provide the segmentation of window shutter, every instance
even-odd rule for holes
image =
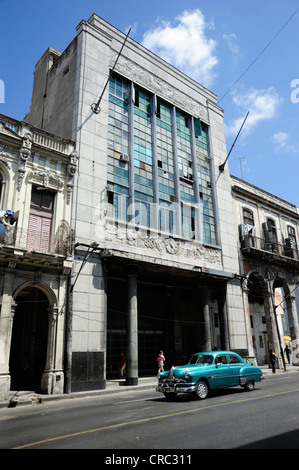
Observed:
[[[50,245],[51,227],[51,219],[36,215],[30,213],[28,229],[27,246],[28,249],[49,252]]]
[[[31,206],[29,218],[27,242],[27,249],[50,252],[51,238],[52,218],[53,214],[55,193],[50,191],[33,187],[31,195]]]
[[[50,250],[50,246],[51,228],[52,223],[51,219],[42,217],[41,220],[41,228],[40,247],[40,251],[44,251],[48,252]]]
[[[30,214],[29,219],[28,229],[27,246],[28,249],[38,249],[41,231],[41,224],[40,217],[32,214]]]

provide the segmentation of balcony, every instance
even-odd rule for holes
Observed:
[[[47,255],[61,255],[66,257],[71,255],[71,232],[68,226],[61,224],[58,229],[55,235],[52,235],[43,240],[41,232],[30,229],[30,234],[28,229],[20,228],[16,226],[6,228],[5,235],[0,237],[0,249],[2,252],[4,248],[12,247],[16,250],[23,250],[27,252],[27,258],[29,253],[33,253],[40,256]]]
[[[298,259],[299,261],[298,251],[297,247],[292,246],[290,239],[286,239],[284,244],[280,244],[274,241],[270,241],[263,238],[259,238],[255,236],[247,234],[240,237],[241,247],[242,254],[252,257],[261,259],[265,259],[269,261],[283,263],[293,263],[298,266]]]

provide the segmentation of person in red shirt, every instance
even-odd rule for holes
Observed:
[[[161,371],[164,371],[164,364],[165,360],[166,360],[162,350],[160,350],[157,358],[158,366],[158,377]]]

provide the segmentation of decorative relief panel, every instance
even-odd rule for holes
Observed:
[[[56,188],[58,189],[62,186],[63,186],[64,181],[60,178],[54,173],[47,169],[42,170],[30,171],[30,179],[35,182],[41,184],[45,187],[51,186]]]
[[[70,156],[70,160],[67,169],[67,173],[66,175],[54,170],[50,170],[47,168],[38,168],[37,164],[33,164],[33,169],[29,173],[29,177],[30,181],[44,186],[45,188],[50,187],[54,188],[57,190],[62,190],[65,185],[66,189],[66,201],[68,205],[70,202],[74,184],[74,178],[77,170],[77,166],[78,158],[77,154],[74,150]]]
[[[130,77],[132,81],[142,85],[153,91],[163,98],[168,100],[181,108],[190,114],[195,117],[199,117],[207,123],[209,123],[209,118],[207,110],[205,106],[199,103],[197,103],[189,97],[177,89],[171,86],[166,82],[158,77],[151,74],[140,66],[120,55],[117,65],[116,70],[125,76]],[[117,55],[113,53],[112,64],[113,65],[116,59]]]
[[[0,146],[0,162],[4,164],[8,169],[10,169],[10,165],[7,160],[12,160],[14,159],[16,155],[16,151],[13,151],[12,149],[2,146]]]
[[[199,260],[205,263],[211,263],[215,268],[215,265],[222,266],[221,250],[208,247],[183,240],[151,235],[147,235],[146,231],[131,229],[120,225],[116,226],[114,221],[107,221],[106,232],[106,240],[122,244],[128,246],[128,250],[131,247],[142,248],[151,250],[153,256],[157,256],[158,253],[160,256],[167,255],[172,255],[176,258],[186,258],[195,260]]]
[[[28,131],[23,138],[23,142],[19,152],[20,157],[19,164],[18,172],[17,185],[17,190],[20,191],[23,181],[25,174],[26,168],[26,164],[29,159],[31,155],[32,140],[32,134]]]

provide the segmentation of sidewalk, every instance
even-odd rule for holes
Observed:
[[[53,395],[39,394],[32,391],[11,391],[8,400],[0,401],[0,408],[11,408],[22,405],[35,405],[48,403],[52,401],[71,399],[75,399],[99,396],[114,393],[124,392],[139,389],[151,389],[155,390],[157,383],[157,378],[153,376],[154,377],[143,377],[138,379],[138,385],[130,386],[126,386],[126,382],[125,379],[117,379],[106,381],[106,389],[78,392],[73,392],[69,394],[57,394]]]
[[[95,397],[108,394],[124,392],[140,389],[150,389],[155,390],[157,383],[157,378],[154,376],[150,377],[142,377],[138,379],[138,385],[130,386],[126,386],[126,382],[125,379],[117,379],[106,381],[106,388],[102,390],[98,390],[81,392],[75,392],[68,394],[44,395],[29,391],[10,392],[9,400],[4,401],[0,401],[0,409],[25,405],[35,405],[48,403],[52,401],[70,399],[75,399],[91,397]],[[277,375],[288,373],[299,373],[299,366],[286,365],[286,372],[282,369],[277,369]],[[263,372],[264,377],[272,376],[272,371],[267,364],[263,366],[259,366]]]

